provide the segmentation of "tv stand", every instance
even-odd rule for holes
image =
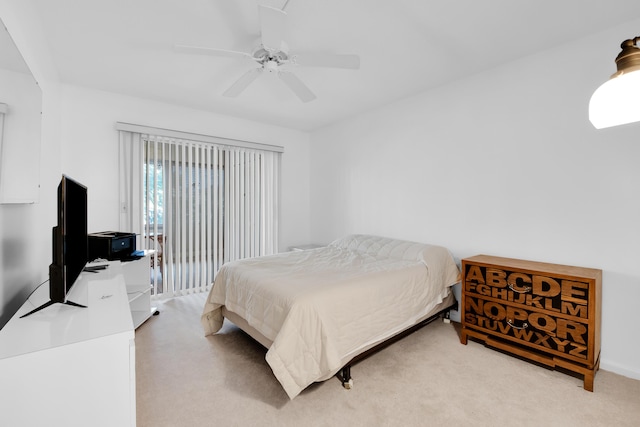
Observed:
[[[54,301],[51,300],[47,302],[27,313],[19,317],[23,318],[35,313],[58,302]],[[77,307],[86,308],[88,308],[84,305],[82,305],[68,300],[64,302],[59,303]]]

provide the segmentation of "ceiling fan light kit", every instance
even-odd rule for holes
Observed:
[[[616,58],[617,72],[594,92],[589,103],[589,119],[596,129],[601,129],[640,121],[640,49],[639,44],[640,36],[633,39],[625,40],[621,45],[621,51]]]
[[[293,73],[285,68],[290,65],[331,68],[350,69],[360,69],[360,59],[358,55],[350,54],[311,53],[290,55],[287,45],[284,41],[287,14],[281,9],[260,5],[259,10],[261,37],[258,45],[251,53],[196,46],[174,45],[175,49],[181,52],[250,59],[256,62],[259,67],[247,71],[222,94],[228,97],[237,97],[265,71],[276,74],[281,81],[303,102],[308,102],[314,100],[316,96],[307,85]]]

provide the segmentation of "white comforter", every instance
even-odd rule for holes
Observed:
[[[227,263],[219,271],[209,295],[201,319],[207,336],[217,332],[223,325],[222,306],[239,315],[273,343],[265,358],[289,397],[293,398],[311,383],[329,378],[363,349],[413,325],[448,295],[448,287],[459,281],[459,271],[448,250],[442,247],[371,236],[353,235],[336,241],[324,248],[254,258]]]

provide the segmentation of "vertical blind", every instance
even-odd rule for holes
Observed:
[[[141,235],[144,248],[155,249],[156,253],[152,257],[152,283],[155,296],[171,296],[208,290],[219,268],[226,262],[243,258],[277,253],[278,244],[278,218],[281,152],[241,146],[220,143],[153,134],[120,130],[121,196],[121,225],[129,226]]]

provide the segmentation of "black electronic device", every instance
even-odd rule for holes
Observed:
[[[57,225],[52,230],[52,262],[49,268],[49,279],[50,301],[20,317],[25,317],[43,309],[55,303],[61,303],[81,307],[85,306],[67,300],[67,295],[86,264],[88,257],[87,210],[87,187],[75,181],[64,174],[57,190]]]
[[[103,231],[105,232],[92,233],[88,235],[89,253],[89,260],[101,259],[112,260],[126,260],[131,258],[136,249],[136,234],[127,232]]]

